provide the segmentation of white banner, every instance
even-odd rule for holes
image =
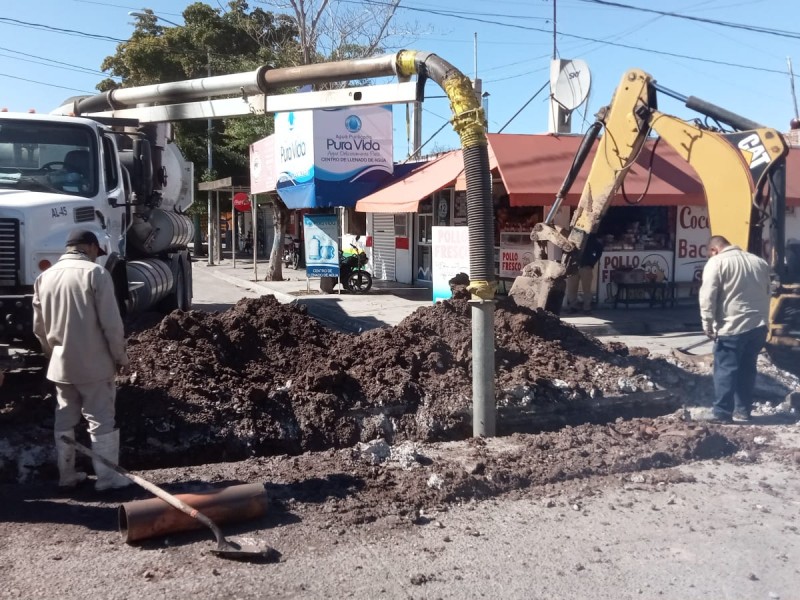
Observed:
[[[275,135],[273,134],[250,145],[250,194],[257,194],[270,192],[276,190],[275,153]]]
[[[432,226],[432,272],[433,302],[448,299],[452,296],[448,281],[459,273],[469,274],[469,229],[465,226]]]
[[[314,147],[313,124],[313,111],[308,110],[282,113],[276,113],[274,124],[276,176],[278,182],[291,182],[296,185],[312,182],[314,177]]]

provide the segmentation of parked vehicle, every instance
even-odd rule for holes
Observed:
[[[371,289],[373,281],[371,274],[365,269],[368,262],[368,256],[364,250],[355,245],[351,244],[352,250],[347,253],[340,252],[340,279],[345,289],[354,293],[366,293]]]
[[[300,268],[301,262],[301,240],[290,235],[286,235],[284,239],[284,251],[283,262],[286,267],[290,266],[295,269]]]
[[[63,254],[68,234],[78,226],[93,231],[108,254],[98,260],[112,275],[121,312],[125,314],[155,308],[165,311],[190,308],[192,296],[192,272],[188,244],[193,238],[193,221],[183,213],[193,202],[192,163],[187,163],[170,138],[170,128],[164,124],[139,125],[135,119],[95,119],[53,115],[0,113],[0,343],[13,347],[38,348],[32,333],[32,297],[34,280]]]

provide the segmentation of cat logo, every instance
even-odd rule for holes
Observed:
[[[738,148],[742,151],[746,158],[750,156],[749,166],[752,171],[757,167],[770,163],[771,159],[757,133],[752,133],[738,142]]]

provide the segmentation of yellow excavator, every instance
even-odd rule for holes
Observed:
[[[634,69],[625,73],[610,104],[599,111],[594,122],[585,135],[570,169],[545,220],[536,225],[531,235],[538,253],[513,284],[509,294],[518,304],[532,308],[543,308],[558,315],[564,298],[567,276],[576,271],[589,235],[596,232],[602,219],[651,132],[655,132],[694,168],[704,188],[712,234],[725,236],[729,241],[766,259],[774,273],[767,348],[774,361],[782,367],[797,372],[800,368],[800,274],[797,263],[799,249],[787,247],[785,240],[785,217],[786,159],[789,149],[782,135],[778,132],[695,97],[686,97],[661,86],[646,72]],[[553,224],[554,217],[596,141],[597,149],[579,203],[568,228],[559,228]],[[656,92],[675,98],[706,117],[705,122],[684,120],[657,110]],[[549,242],[562,251],[559,259],[547,258],[544,249]]]

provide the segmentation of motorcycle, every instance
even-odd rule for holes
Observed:
[[[366,269],[368,258],[366,252],[351,243],[352,252],[346,255],[341,250],[339,254],[340,264],[340,278],[346,290],[355,293],[366,293],[371,289],[373,281],[371,275]]]
[[[286,235],[284,239],[284,250],[283,261],[286,267],[292,266],[292,268],[297,269],[299,268],[301,260],[301,242],[299,239],[292,236]]]

